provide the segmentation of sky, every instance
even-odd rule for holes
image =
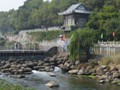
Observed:
[[[12,9],[16,9],[15,10],[19,8],[19,6],[22,6],[26,0],[0,0],[0,11],[8,11]]]

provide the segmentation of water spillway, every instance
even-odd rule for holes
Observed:
[[[0,78],[3,79],[7,80],[8,82],[20,84],[20,85],[30,87],[35,89],[36,90],[119,90],[120,86],[118,86],[108,83],[102,84],[98,83],[98,81],[97,80],[85,77],[78,76],[74,76],[66,74],[63,74],[59,72],[59,68],[57,67],[56,68],[58,69],[54,72],[52,72],[56,74],[56,77],[51,77],[49,74],[49,72],[42,72],[33,70],[32,72],[34,73],[30,75],[27,75],[25,78],[21,79],[12,78],[8,76],[4,75],[0,75]],[[48,88],[45,84],[49,81],[55,81],[59,83],[59,87],[57,88]]]

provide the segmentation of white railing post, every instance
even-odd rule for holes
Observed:
[[[34,53],[35,51],[35,43],[34,45]]]

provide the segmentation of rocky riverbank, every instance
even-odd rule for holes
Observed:
[[[69,56],[68,55],[64,56],[60,55],[58,56],[56,55],[52,57],[48,57],[42,60],[12,60],[5,61],[1,60],[0,63],[0,70],[1,72],[11,76],[13,77],[20,78],[24,78],[26,74],[31,74],[32,72],[32,70],[43,71],[50,72],[54,71],[55,66],[59,67],[63,70],[62,71],[66,72],[70,74],[83,75],[87,76],[88,75],[95,76],[99,81],[99,82],[103,83],[108,82],[113,83],[120,84],[120,65],[111,64],[107,65],[100,65],[99,62],[95,61],[90,61],[86,63],[80,63],[80,61],[78,60],[73,63],[73,62],[69,60]]]

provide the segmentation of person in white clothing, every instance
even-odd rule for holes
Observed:
[[[67,44],[65,40],[63,35],[59,35],[59,39],[57,43],[58,43],[60,49],[58,50],[61,52],[66,52],[67,50]]]

